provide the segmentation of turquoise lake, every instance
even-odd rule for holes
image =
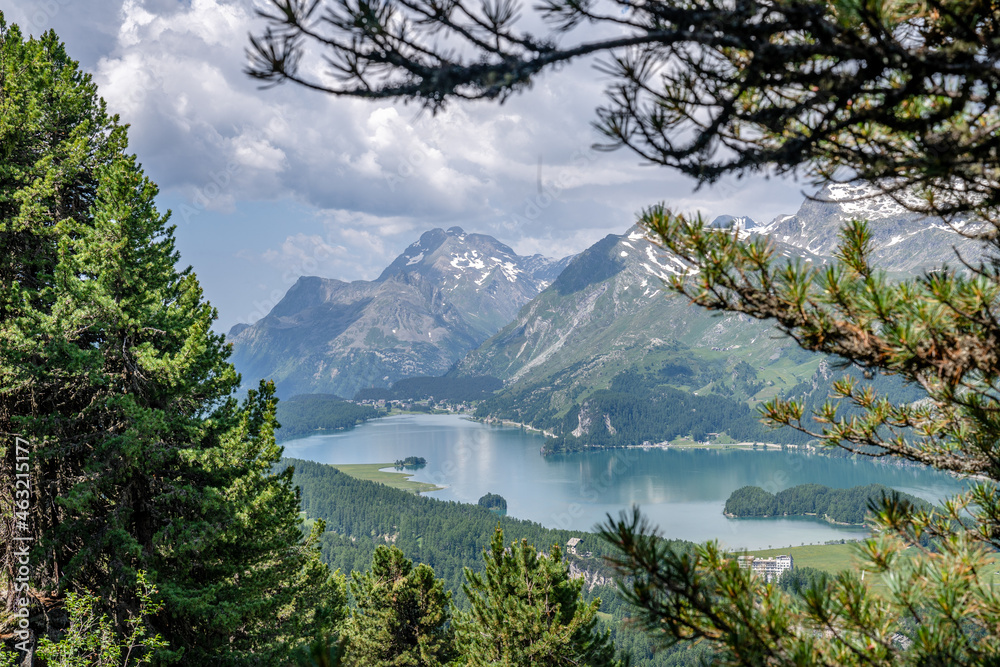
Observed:
[[[726,498],[737,488],[753,484],[773,492],[807,482],[842,488],[879,483],[934,502],[964,489],[964,481],[930,469],[772,450],[618,449],[544,457],[539,453],[544,437],[518,428],[489,426],[454,415],[402,415],[376,420],[345,431],[307,437],[285,442],[285,456],[327,463],[380,463],[418,455],[429,463],[413,476],[414,480],[434,483],[447,488],[427,494],[437,499],[474,503],[488,491],[506,497],[509,516],[535,521],[547,527],[589,531],[609,513],[614,515],[636,503],[667,537],[701,542],[717,538],[727,548],[759,548],[795,546],[866,535],[862,529],[834,526],[812,518],[730,519],[722,514]]]

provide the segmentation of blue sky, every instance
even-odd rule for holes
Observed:
[[[93,76],[110,108],[130,125],[131,148],[160,189],[159,207],[172,210],[182,263],[193,266],[210,301],[219,309],[218,330],[261,318],[301,274],[350,280],[375,278],[391,260],[429,228],[454,226],[495,236],[521,253],[559,257],[578,252],[608,234],[626,231],[643,207],[661,200],[679,211],[750,216],[761,221],[798,209],[804,186],[788,180],[732,180],[695,192],[692,180],[665,169],[645,166],[630,152],[597,153],[590,148],[600,138],[591,126],[606,83],[588,60],[539,78],[530,91],[501,105],[482,103],[453,105],[434,118],[411,106],[340,99],[288,86],[262,90],[242,72],[247,34],[263,27],[253,10],[259,0],[14,0],[3,7],[6,20],[35,35],[52,27],[66,43],[70,54]]]

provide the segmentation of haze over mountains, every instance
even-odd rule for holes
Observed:
[[[350,398],[362,387],[384,387],[401,378],[443,374],[458,360],[509,322],[522,306],[550,284],[572,258],[557,260],[537,255],[525,258],[490,236],[465,233],[460,227],[427,231],[373,281],[346,282],[313,276],[300,278],[266,317],[251,325],[236,325],[227,336],[233,343],[233,362],[248,382],[264,377],[273,378],[282,397],[305,393],[329,393]]]
[[[648,241],[636,226],[624,234],[607,236],[575,258],[521,257],[492,237],[452,229],[427,232],[392,263],[377,280],[351,282],[304,276],[266,317],[251,326],[233,328],[234,362],[245,378],[272,377],[283,396],[301,393],[331,393],[350,398],[359,388],[384,387],[401,378],[431,375],[498,376],[506,387],[483,407],[484,415],[534,424],[567,439],[627,437],[615,424],[614,409],[633,410],[653,392],[666,396],[665,387],[698,397],[715,396],[746,408],[773,396],[829,380],[829,370],[822,357],[805,353],[767,324],[739,315],[715,316],[662,289],[662,280],[684,270],[683,264]],[[943,223],[913,215],[885,198],[862,198],[868,193],[852,186],[833,186],[804,202],[798,212],[763,225],[745,217],[722,216],[712,225],[770,237],[780,255],[821,264],[829,261],[842,224],[854,216],[871,219],[873,255],[881,267],[895,274],[910,274],[954,259],[953,246],[974,261],[980,248]],[[623,400],[607,409],[610,391]]]

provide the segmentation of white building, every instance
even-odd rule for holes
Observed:
[[[794,569],[793,557],[789,555],[780,555],[772,558],[765,558],[750,556],[742,556],[738,557],[738,561],[740,569],[749,569],[765,577],[768,582],[776,580],[784,571]]]

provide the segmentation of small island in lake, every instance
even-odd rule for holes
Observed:
[[[395,460],[394,467],[397,469],[418,469],[426,466],[427,462],[423,457],[410,456],[400,460]]]
[[[803,484],[772,494],[757,486],[746,486],[734,491],[726,502],[724,512],[728,516],[736,518],[791,516],[815,516],[833,523],[851,525],[863,525],[871,502],[879,502],[883,497],[895,494],[901,501],[909,504],[915,509],[928,509],[932,506],[924,500],[899,492],[880,484],[874,484],[846,489],[836,489],[817,484]]]
[[[478,500],[478,505],[496,513],[501,516],[505,516],[507,512],[507,501],[500,495],[491,493],[487,493]]]

